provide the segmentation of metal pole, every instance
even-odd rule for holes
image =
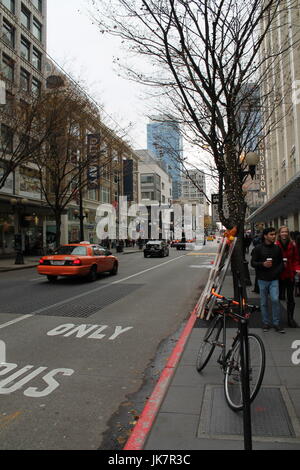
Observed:
[[[84,241],[84,227],[83,220],[84,222],[83,207],[83,201],[81,183],[81,175],[80,177],[80,181],[79,198],[79,211],[80,229],[80,241]]]
[[[248,321],[244,319],[239,322],[240,342],[241,373],[242,387],[243,409],[243,417],[244,439],[244,450],[252,450],[252,440],[251,417],[250,391],[249,374],[249,353],[248,330]],[[241,285],[239,282],[239,288],[240,296],[239,294],[240,315],[244,317],[243,298],[243,290]]]

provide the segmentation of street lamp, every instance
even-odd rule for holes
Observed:
[[[81,204],[79,210],[75,209],[73,212],[75,218],[79,219],[80,223],[80,241],[84,241],[84,225],[83,223],[85,218],[88,218],[89,213],[89,209],[83,209],[82,205]]]
[[[255,175],[256,169],[257,164],[258,166],[259,160],[260,160],[258,155],[254,152],[248,152],[245,156],[243,160],[244,161],[245,161],[249,169],[248,170],[244,170],[240,169],[240,173],[241,181],[243,181],[246,176],[250,175],[253,181]]]
[[[24,209],[28,201],[26,198],[21,198],[23,199],[19,200],[15,198],[10,198],[10,202],[13,208],[13,212],[17,215],[18,225],[18,232],[15,236],[15,247],[16,253],[15,264],[17,265],[21,265],[25,264],[24,261],[23,251],[22,246],[22,241],[21,224],[20,222],[21,210]]]

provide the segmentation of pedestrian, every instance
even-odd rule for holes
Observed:
[[[272,308],[272,321],[275,331],[281,333],[285,333],[285,331],[281,324],[281,307],[279,299],[279,277],[284,268],[283,258],[281,250],[279,246],[275,245],[276,233],[275,229],[271,227],[264,229],[262,235],[263,242],[255,247],[251,254],[251,265],[255,268],[257,276],[260,296],[260,304],[262,316],[263,327],[263,331],[267,332],[271,327],[268,308],[268,298],[270,297]]]
[[[245,232],[243,240],[244,260],[245,258],[245,254],[248,254],[249,252],[249,248],[252,242],[252,238],[250,233],[249,232]]]
[[[257,231],[255,236],[252,241],[253,247],[260,245],[262,242],[262,233],[259,231]],[[254,289],[253,288],[252,292],[259,294],[259,290],[257,277],[256,270],[255,272],[255,276]]]
[[[300,297],[300,274],[298,271],[295,276],[295,295],[296,297]],[[300,235],[298,231],[297,233],[295,243],[299,260],[300,258]]]
[[[294,328],[298,326],[294,319],[295,302],[294,298],[295,276],[296,272],[300,273],[300,264],[298,252],[295,242],[291,239],[289,230],[287,226],[281,226],[279,229],[276,244],[281,248],[284,264],[284,269],[280,275],[279,282],[279,296],[280,300],[287,300],[287,309],[288,325]]]

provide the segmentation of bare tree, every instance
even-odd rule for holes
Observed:
[[[0,107],[1,132],[0,147],[0,189],[5,185],[8,178],[17,168],[31,161],[36,153],[42,150],[44,144],[51,134],[51,127],[47,126],[41,126],[41,122],[39,122],[39,117],[44,114],[44,110],[48,102],[48,97],[45,93],[28,95],[20,93],[17,97],[7,91],[6,98],[6,103]]]
[[[111,156],[101,151],[101,142],[109,131],[101,125],[97,109],[86,96],[73,85],[69,84],[60,88],[45,91],[44,106],[39,108],[39,113],[36,117],[38,133],[44,133],[47,128],[47,135],[42,146],[37,149],[32,155],[31,161],[37,166],[40,176],[41,191],[54,216],[56,227],[56,244],[59,245],[61,236],[61,216],[71,202],[79,204],[82,191],[99,183],[102,173],[110,167]],[[91,139],[94,139],[93,146],[91,146]]]
[[[118,36],[122,39],[123,45],[134,54],[135,61],[124,69],[128,78],[153,87],[168,111],[169,116],[182,124],[191,142],[201,148],[206,148],[212,157],[218,174],[219,212],[221,222],[228,228],[237,227],[238,241],[232,263],[233,272],[243,274],[242,245],[246,206],[243,185],[247,176],[245,159],[240,157],[250,150],[255,150],[261,140],[276,128],[275,109],[282,104],[273,99],[273,89],[266,90],[263,85],[275,71],[279,73],[282,57],[293,44],[293,39],[287,33],[285,42],[274,46],[268,38],[275,28],[284,28],[289,10],[298,7],[298,1],[290,0],[158,0],[116,0],[108,2],[93,0],[95,10],[93,14],[102,32]],[[149,59],[149,67],[138,67],[137,56]],[[228,214],[224,213],[223,197],[225,193],[229,210]]]

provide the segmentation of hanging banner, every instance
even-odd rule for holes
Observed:
[[[98,188],[99,182],[99,165],[100,143],[100,134],[87,134],[87,158],[89,162],[94,162],[94,165],[89,166],[87,172],[88,172],[87,177],[87,185],[89,190]]]
[[[98,160],[100,152],[100,134],[88,134],[87,137],[87,155],[89,160],[95,159],[93,160]]]

